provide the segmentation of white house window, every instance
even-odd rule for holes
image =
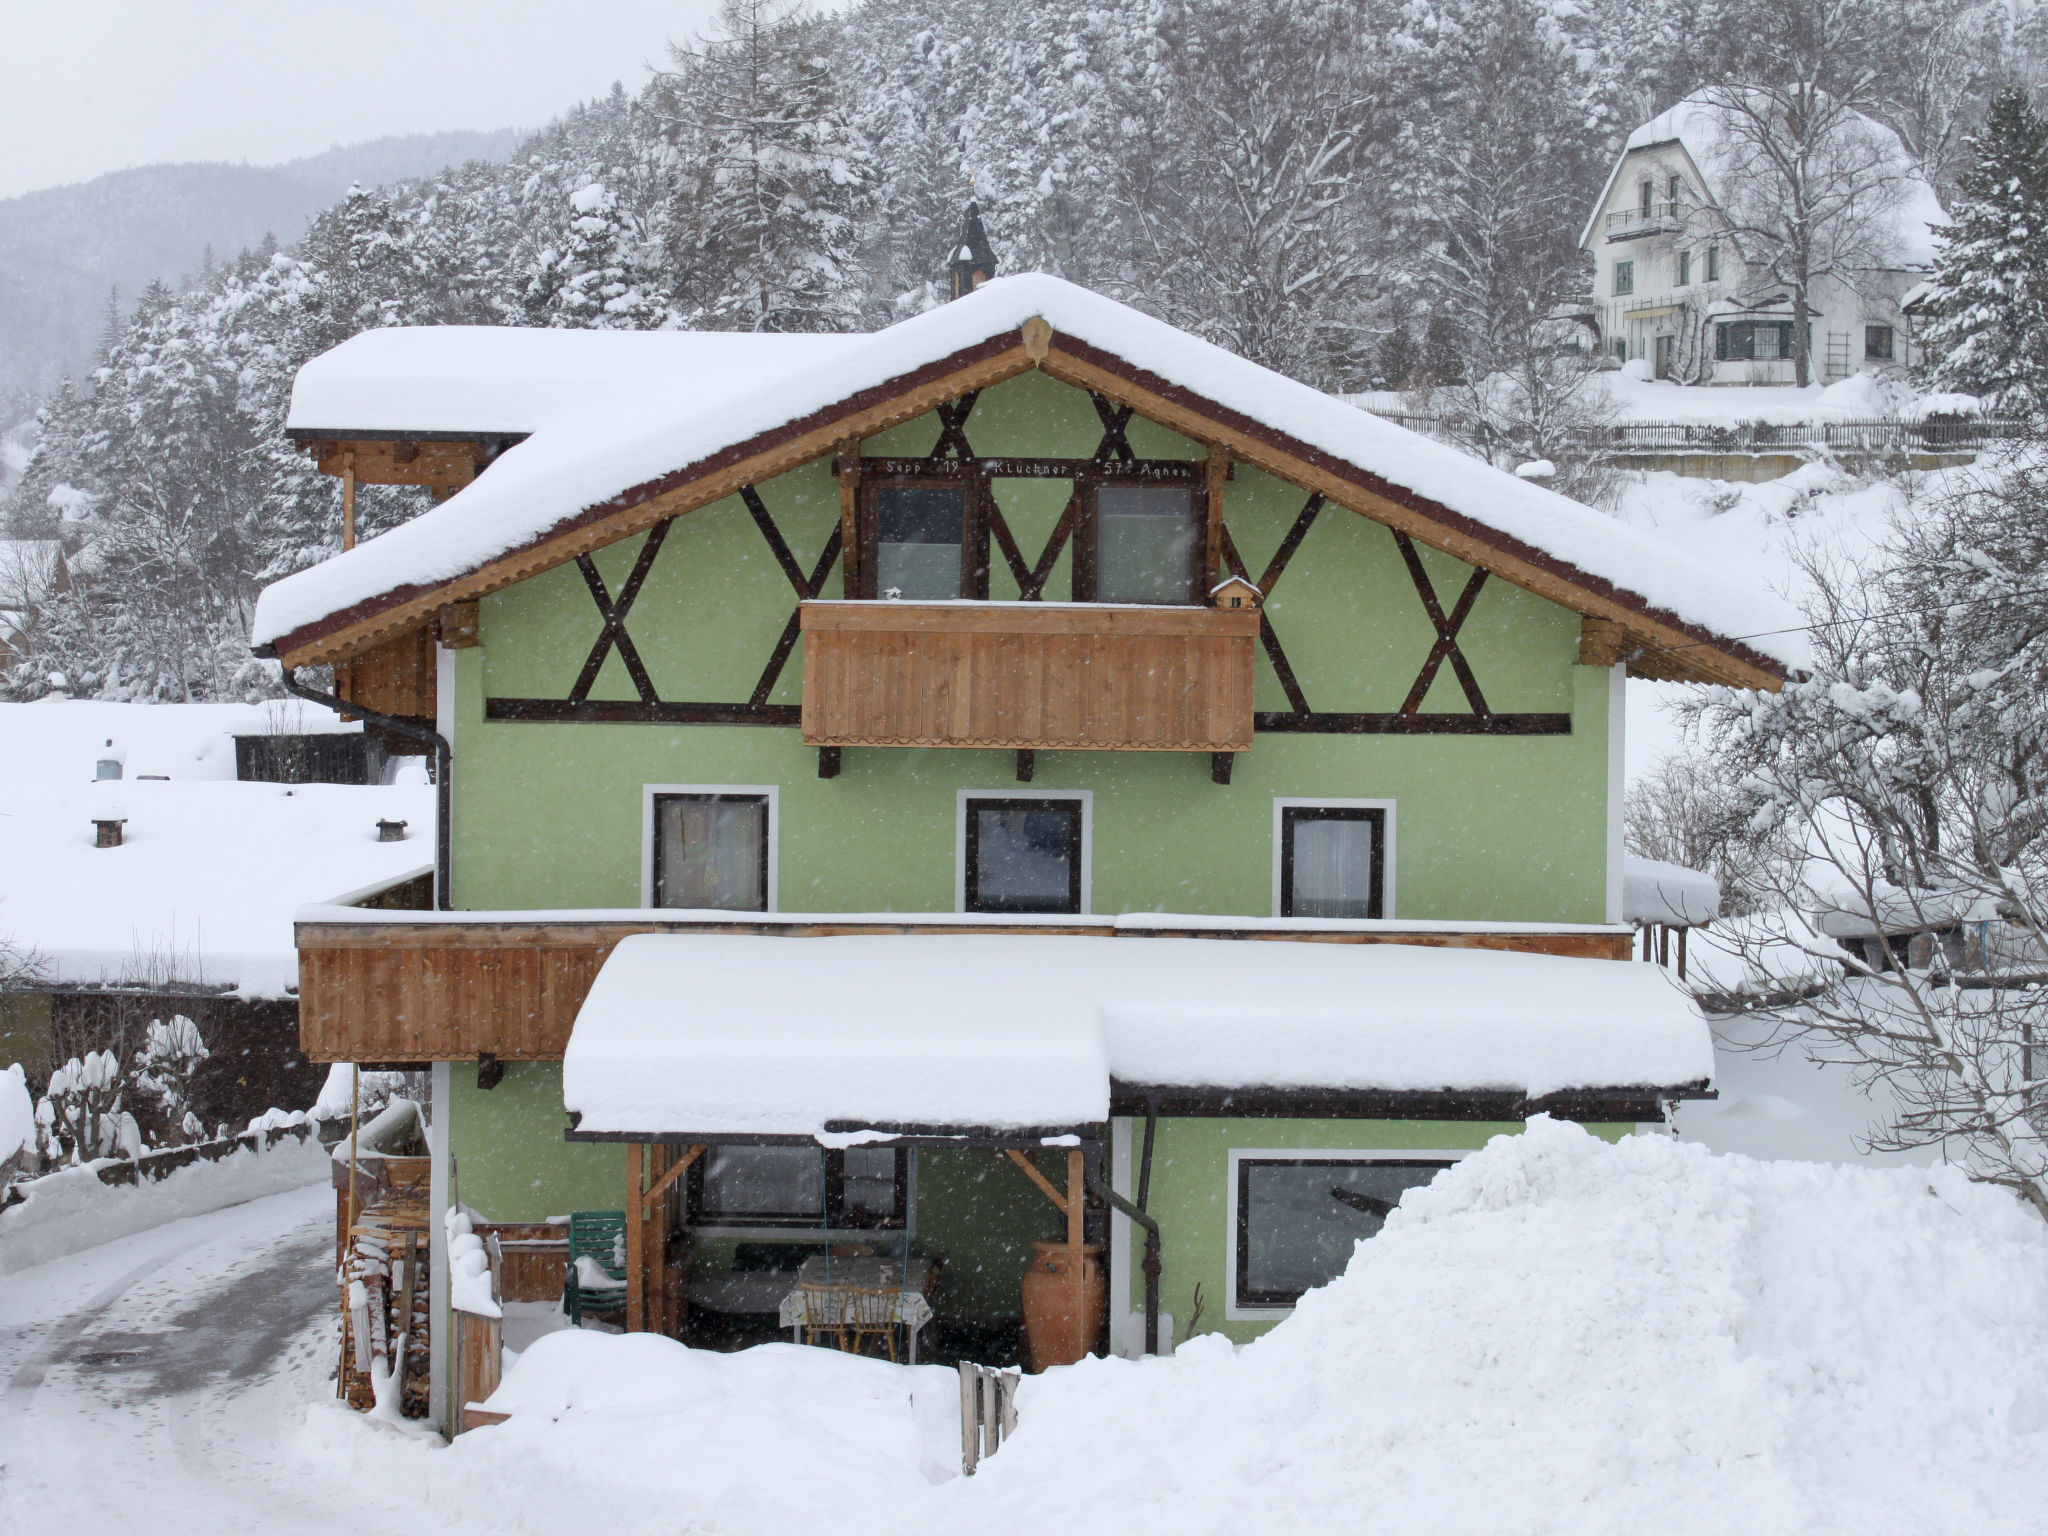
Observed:
[[[1195,601],[1203,526],[1198,517],[1194,491],[1184,486],[1104,484],[1095,489],[1096,534],[1093,601],[1147,604],[1187,604]]]
[[[1313,802],[1276,800],[1275,915],[1282,917],[1375,919],[1390,915],[1391,801]]]
[[[961,793],[958,902],[961,911],[1024,914],[1077,914],[1087,910],[1088,821],[1091,797],[1083,793],[1030,796]]]
[[[904,600],[942,600],[962,597],[963,542],[965,538],[966,492],[959,486],[883,485],[875,490],[876,528],[875,596],[894,594]]]
[[[1639,183],[1639,210],[1642,217],[1647,218],[1651,215],[1654,202],[1654,183],[1646,178]]]
[[[1634,262],[1630,260],[1615,262],[1613,270],[1613,293],[1618,296],[1632,294],[1634,290]]]
[[[1888,325],[1868,325],[1864,328],[1865,338],[1865,356],[1867,360],[1892,361],[1894,357],[1894,328]]]
[[[1687,286],[1691,281],[1691,252],[1682,250],[1677,253],[1677,271],[1676,286]]]
[[[1228,1315],[1257,1317],[1264,1310],[1292,1307],[1306,1293],[1343,1273],[1359,1240],[1375,1237],[1407,1191],[1427,1184],[1460,1157],[1455,1153],[1383,1153],[1235,1150],[1230,1155],[1230,1205],[1233,1257]]]
[[[1720,275],[1720,253],[1718,245],[1711,245],[1706,249],[1705,270],[1705,280],[1709,282],[1719,281]]]
[[[680,786],[647,786],[648,843],[644,883],[644,904],[656,907],[765,912],[773,908],[774,793],[772,789]]]

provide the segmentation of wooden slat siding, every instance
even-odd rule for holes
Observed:
[[[1259,622],[1256,609],[1040,606],[975,607],[895,603],[806,603],[801,610],[807,654],[803,687],[803,740],[811,746],[962,746],[1037,749],[1243,751],[1252,746],[1254,648]]]
[[[1018,933],[1008,926],[875,921],[773,924],[650,920],[612,923],[310,923],[298,925],[301,1049],[317,1062],[468,1060],[487,1052],[503,1060],[560,1060],[581,1003],[613,946],[628,934],[670,932],[750,933],[795,938],[864,934]],[[1628,960],[1634,947],[1632,934],[1192,929],[1149,929],[1120,936],[1130,943],[1153,937],[1407,945],[1526,952],[1587,959]],[[1119,932],[1110,924],[1078,922],[1021,931],[1115,939]]]
[[[549,531],[451,583],[401,587],[279,637],[267,650],[286,665],[301,666],[340,660],[416,624],[441,605],[486,595],[644,530],[665,519],[701,509],[736,493],[741,485],[763,481],[827,455],[846,437],[866,438],[923,415],[963,395],[1029,371],[1034,364],[1014,332],[854,395],[846,402],[771,431],[606,501],[567,515]]]
[[[431,626],[423,625],[360,654],[347,662],[336,682],[339,694],[350,702],[381,713],[432,720],[436,715],[437,665],[435,638]]]
[[[320,442],[315,446],[316,464],[323,474],[340,476],[352,457],[354,476],[357,483],[460,487],[473,481],[479,447],[467,442],[406,442],[402,445],[412,451],[408,457],[400,457],[400,442],[353,439]]]
[[[502,1255],[499,1280],[501,1301],[558,1301],[562,1295],[566,1278],[568,1239],[565,1223],[477,1223],[475,1227],[478,1237],[498,1236]]]

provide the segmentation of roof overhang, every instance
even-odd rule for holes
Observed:
[[[1256,467],[1580,614],[1618,625],[1624,638],[1621,653],[1638,675],[1773,690],[1784,681],[1789,669],[1763,651],[1657,606],[1634,592],[1148,370],[1107,349],[1034,318],[564,516],[541,532],[449,581],[397,585],[268,639],[256,652],[294,667],[340,661],[424,624],[445,605],[476,599],[824,456],[847,441],[874,435],[965,395],[1033,370],[1101,394],[1191,438],[1220,448]]]

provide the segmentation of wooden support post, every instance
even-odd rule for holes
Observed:
[[[1028,783],[1032,781],[1035,773],[1035,750],[1024,748],[1016,751],[1015,775],[1017,782]]]
[[[356,540],[356,495],[355,454],[352,449],[343,454],[342,491],[342,549],[346,551],[354,547]]]
[[[1210,770],[1212,782],[1226,787],[1231,783],[1235,753],[1227,751],[1210,753]]]
[[[1063,1214],[1068,1210],[1068,1202],[1023,1151],[1013,1148],[1002,1149],[1002,1154],[1015,1163]]]
[[[644,1258],[643,1250],[645,1231],[642,1219],[645,1162],[647,1148],[640,1142],[628,1142],[627,1147],[627,1182],[626,1219],[627,1256],[626,1269],[627,1286],[625,1332],[645,1331]]]
[[[1087,1356],[1093,1342],[1085,1305],[1084,1262],[1084,1152],[1078,1148],[1070,1148],[1067,1157],[1067,1195],[1066,1199],[1069,1305],[1075,1331],[1074,1348],[1076,1359]]]
[[[1687,937],[1689,929],[1681,927],[1679,931],[1678,938],[1678,956],[1677,971],[1678,979],[1683,983],[1687,978]]]
[[[1206,469],[1206,519],[1204,601],[1214,602],[1208,595],[1218,583],[1221,565],[1225,488],[1229,470],[1229,454],[1218,443],[1209,445]]]
[[[850,600],[860,597],[859,546],[857,525],[860,445],[858,439],[849,439],[839,445],[834,465],[840,493],[842,590],[844,597]]]
[[[818,747],[818,778],[823,779],[834,779],[840,774],[842,763],[842,748],[835,746]]]

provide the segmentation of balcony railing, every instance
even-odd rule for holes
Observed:
[[[1625,234],[1647,233],[1659,228],[1675,226],[1684,213],[1684,204],[1674,200],[1652,202],[1647,209],[1640,205],[1608,213],[1605,218],[1605,227],[1610,239]]]
[[[805,603],[801,617],[805,644],[801,730],[806,745],[1237,752],[1252,746],[1254,646],[1260,629],[1258,609],[1091,604],[880,601]]]

